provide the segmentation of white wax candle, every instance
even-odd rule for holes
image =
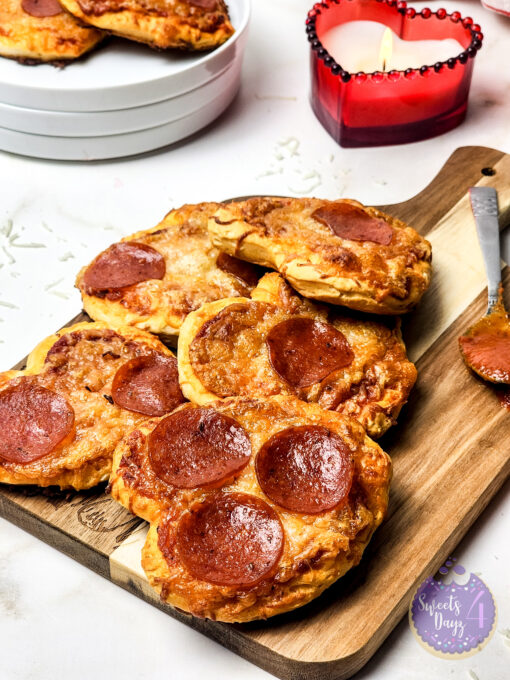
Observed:
[[[383,66],[380,56],[381,43],[386,26],[377,22],[369,21],[353,21],[332,28],[323,36],[321,40],[325,48],[329,53],[342,68],[352,73],[363,71],[368,73],[383,70]],[[391,55],[385,66],[385,71],[396,70],[404,70],[408,68],[419,68],[424,65],[432,65],[439,61],[444,61],[461,53],[464,49],[456,39],[405,41],[392,32],[393,48]]]

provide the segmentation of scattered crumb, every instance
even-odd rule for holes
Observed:
[[[269,176],[279,174],[283,174],[283,167],[272,169],[271,168],[255,177],[258,179]]]
[[[11,239],[11,244],[13,247],[22,248],[35,248],[33,249],[42,248],[46,248],[46,245],[41,243],[34,242],[24,243],[14,243],[15,239]]]
[[[66,294],[60,291],[54,290],[50,290],[49,293],[63,299],[70,299],[69,295]]]
[[[8,570],[8,562],[6,558],[2,558],[0,562],[0,581],[1,585],[0,590],[0,609],[4,612],[6,616],[13,618],[23,618],[23,613],[21,607],[21,595],[19,587],[16,582],[12,581],[9,577]],[[0,340],[3,345],[4,341]]]
[[[303,176],[303,179],[310,179],[318,176],[319,178],[320,176],[320,174],[316,171],[312,171]]]
[[[298,194],[304,195],[309,194],[322,184],[322,179],[321,174],[314,170],[302,176],[303,180],[311,180],[313,181],[306,186],[299,189],[293,188],[289,185],[288,187],[291,192]]]
[[[300,146],[300,141],[295,137],[292,136],[284,140],[278,141],[278,145],[287,149],[289,152],[290,157],[300,155],[298,150]]]
[[[12,231],[13,225],[13,221],[10,219],[8,219],[3,227],[0,228],[0,232],[8,238],[10,237]]]
[[[8,259],[8,263],[10,264],[14,264],[16,261],[15,259],[3,245],[2,248],[3,251],[6,255]]]
[[[47,231],[51,233],[53,233],[53,231],[43,220],[42,225],[42,227]]]
[[[11,309],[18,309],[20,308],[16,305],[12,303],[0,300],[0,306],[2,306]]]
[[[486,107],[490,108],[501,105],[502,104],[498,101],[489,98],[482,100],[482,105]]]
[[[472,670],[470,669],[468,672],[471,679],[474,680],[479,680],[479,678],[477,674]]]
[[[60,257],[57,259],[61,262],[66,262],[66,261],[75,257],[73,253],[69,251],[65,253]]]
[[[45,286],[44,290],[46,290],[47,291],[61,283],[63,280],[63,278],[62,278],[58,280]]]
[[[346,169],[337,166],[338,159],[335,153],[327,153],[320,159],[309,153],[308,146],[304,147],[298,137],[293,136],[282,137],[275,142],[269,159],[263,170],[255,178],[259,180],[273,176],[283,176],[284,181],[273,183],[279,186],[278,192],[296,196],[316,195],[320,193],[336,198],[344,194],[347,186],[346,176],[351,174],[351,168]]]
[[[263,101],[270,100],[293,101],[297,101],[297,97],[293,96],[289,96],[269,95],[260,95],[256,93],[255,94],[255,98],[258,100]]]

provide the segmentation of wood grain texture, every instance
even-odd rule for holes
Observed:
[[[50,488],[43,491],[33,487],[8,487],[3,484],[0,493],[0,515],[87,566],[103,576],[110,578],[109,556],[142,522],[116,503],[104,493],[104,485],[86,492],[63,492]]]
[[[450,553],[510,473],[510,460],[505,446],[510,433],[510,415],[500,407],[494,390],[465,369],[456,345],[459,334],[484,312],[486,305],[483,267],[466,193],[470,185],[489,185],[498,188],[504,223],[510,210],[510,157],[494,150],[470,147],[456,150],[432,184],[412,200],[383,209],[410,223],[433,242],[435,271],[432,285],[418,309],[405,319],[404,336],[419,371],[418,383],[395,428],[381,442],[395,462],[389,516],[375,536],[361,564],[307,607],[268,621],[232,625],[200,620],[161,604],[148,585],[140,565],[140,551],[147,527],[101,493],[58,495],[15,489],[0,489],[0,513],[135,594],[280,677],[289,680],[338,680],[349,677],[366,663],[407,610],[412,592],[425,577],[433,573]],[[487,166],[496,170],[494,176],[484,176],[480,171]],[[509,268],[505,269],[505,281],[510,288]]]
[[[421,234],[426,235],[434,228],[437,223],[466,193],[466,187],[475,186],[487,178],[481,171],[494,170],[495,165],[506,155],[500,151],[483,147],[462,147],[453,152],[438,174],[424,190],[409,200],[398,204],[381,205],[382,209],[416,227]],[[493,177],[497,177],[497,172]]]

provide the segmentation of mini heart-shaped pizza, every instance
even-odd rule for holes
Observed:
[[[170,212],[161,223],[152,229],[136,233],[109,247],[95,258],[92,263],[80,271],[76,284],[81,291],[84,309],[92,319],[115,325],[134,325],[164,336],[177,336],[187,314],[207,302],[228,297],[249,295],[262,273],[258,267],[223,253],[211,244],[207,229],[207,221],[217,208],[218,204],[205,203],[197,205],[187,205]]]
[[[0,482],[12,484],[56,485],[65,488],[86,489],[108,479],[111,471],[113,452],[125,433],[150,416],[160,416],[171,411],[184,400],[178,384],[177,364],[174,356],[158,339],[146,332],[130,327],[111,328],[99,323],[78,323],[42,341],[29,355],[25,370],[0,373]]]
[[[178,355],[179,377],[183,394],[191,401],[202,405],[219,398],[238,395],[263,397],[277,394],[294,395],[305,401],[319,403],[323,408],[337,410],[358,420],[372,437],[379,437],[394,423],[416,380],[416,369],[408,359],[400,331],[399,320],[392,319],[388,325],[317,304],[302,298],[276,273],[264,275],[250,298],[228,299],[206,304],[188,316],[181,329]]]
[[[135,41],[146,43],[155,48],[161,49],[176,48],[188,50],[205,50],[217,47],[226,41],[234,32],[224,0],[60,0],[62,5],[82,22]]]
[[[366,312],[381,314],[398,314],[409,311],[419,300],[429,285],[431,274],[431,245],[413,229],[397,219],[352,200],[331,201],[309,198],[254,198],[241,202],[235,202],[219,208],[208,224],[213,243],[226,253],[257,264],[277,270],[304,296]]]
[[[159,592],[162,600],[196,616],[231,622],[265,618],[297,608],[315,598],[359,561],[368,542],[386,513],[391,472],[391,460],[354,420],[292,397],[276,396],[262,400],[238,397],[221,400],[204,407],[188,403],[162,418],[148,420],[127,436],[115,453],[111,482],[112,495],[124,505],[152,523],[142,553],[142,565],[151,585]]]
[[[77,19],[63,9],[58,0],[3,0],[0,4],[0,55],[28,63],[47,62],[63,62],[76,59],[96,46],[105,37],[102,32],[92,28],[83,26]]]

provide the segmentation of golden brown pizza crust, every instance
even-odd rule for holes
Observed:
[[[162,0],[61,0],[63,6],[82,22],[126,38],[147,44],[158,49],[177,48],[187,50],[208,50],[219,46],[225,42],[234,32],[225,3],[221,0],[208,1]]]
[[[159,420],[151,419],[141,423],[135,430],[125,436],[115,449],[112,467],[108,489],[112,497],[132,513],[149,522],[157,521],[163,507],[168,507],[175,497],[174,491],[155,475],[147,456],[147,438]]]
[[[431,246],[414,229],[374,208],[350,200],[332,201],[309,198],[254,198],[246,201],[228,204],[219,208],[208,224],[213,243],[229,254],[277,270],[304,296],[366,312],[381,314],[398,314],[409,311],[419,300],[429,285],[431,273]],[[326,209],[339,209],[354,210],[356,218],[371,218],[388,231],[391,239],[390,243],[341,237],[316,216]]]
[[[3,0],[0,4],[0,55],[28,63],[47,62],[63,62],[76,59],[96,46],[105,37],[102,32],[88,26],[84,26],[65,10],[58,14],[52,16],[38,17],[30,14],[23,10],[21,0]]]
[[[276,394],[293,395],[309,402],[316,402],[324,408],[337,410],[358,420],[372,437],[378,438],[394,423],[416,380],[416,369],[408,359],[400,331],[400,321],[388,320],[387,324],[354,314],[347,315],[300,298],[276,272],[263,276],[250,298],[226,299],[207,304],[189,315],[182,327],[179,342],[178,360],[181,389],[187,398],[198,404],[205,404],[218,398],[236,395],[262,397]],[[276,325],[294,317],[306,317],[330,324],[346,337],[354,356],[350,364],[305,387],[291,386],[273,367],[267,343],[268,334]]]
[[[306,604],[360,561],[364,549],[386,512],[391,471],[391,460],[366,434],[358,423],[336,412],[325,411],[315,404],[307,404],[293,397],[277,396],[261,400],[246,398],[230,398],[209,404],[215,411],[231,417],[245,429],[251,441],[252,454],[248,463],[236,478],[220,488],[175,489],[159,480],[156,486],[147,451],[147,438],[161,419],[154,419],[141,425],[121,443],[115,455],[112,482],[115,497],[131,510],[138,512],[152,523],[142,555],[142,564],[150,583],[160,594],[164,601],[200,617],[232,622],[266,618]],[[217,585],[194,576],[184,564],[172,539],[180,520],[192,508],[216,494],[248,494],[266,502],[278,515],[284,530],[283,551],[274,571],[255,585],[245,587]],[[288,427],[322,426],[345,442],[354,460],[354,480],[347,499],[338,507],[316,514],[292,512],[275,503],[264,493],[257,480],[255,461],[261,447],[269,438]],[[200,408],[188,403],[177,411]]]
[[[46,388],[65,398],[74,411],[74,427],[69,437],[47,455],[32,462],[23,464],[0,460],[0,482],[12,484],[56,485],[65,488],[85,489],[107,480],[110,474],[114,449],[127,430],[133,429],[148,417],[119,407],[111,400],[112,380],[119,367],[134,357],[155,353],[167,356],[173,355],[158,339],[146,332],[130,327],[117,327],[113,329],[102,323],[77,323],[45,339],[30,353],[25,371],[10,371],[0,374],[0,391],[28,380],[31,384]]]
[[[110,293],[97,294],[88,292],[84,280],[88,267],[84,267],[78,275],[76,284],[82,295],[84,309],[92,319],[113,324],[133,325],[166,337],[178,335],[181,326],[188,313],[196,309],[206,302],[224,298],[250,294],[253,285],[219,267],[217,263],[220,251],[211,244],[207,230],[207,219],[218,209],[218,204],[204,203],[196,205],[186,205],[169,213],[160,224],[150,230],[138,232],[125,238],[121,242],[133,242],[150,246],[163,256],[166,264],[166,273],[162,280],[154,279],[141,282]]]

